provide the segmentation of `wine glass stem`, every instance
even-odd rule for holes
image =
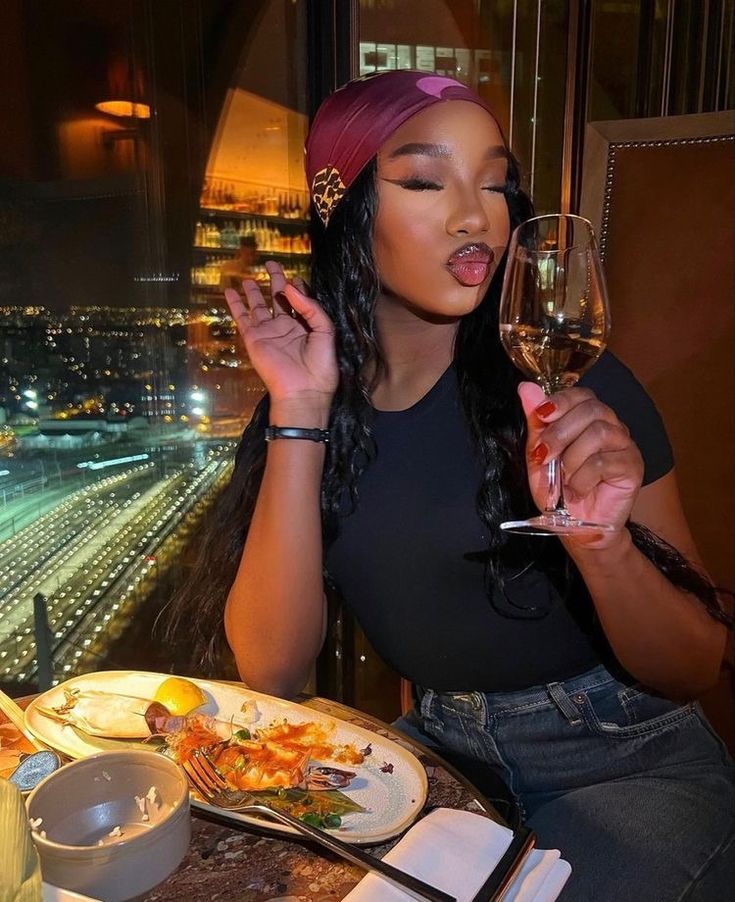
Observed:
[[[547,493],[544,513],[550,515],[558,514],[569,516],[566,506],[563,490],[562,465],[560,458],[554,458],[547,463]],[[549,397],[556,390],[562,387],[553,382],[544,385],[545,394]]]
[[[546,502],[544,508],[544,513],[549,514],[567,514],[563,491],[561,462],[557,457],[548,462],[547,467],[547,493]]]

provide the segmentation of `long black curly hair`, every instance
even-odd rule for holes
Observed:
[[[377,207],[376,160],[367,165],[334,210],[326,229],[312,207],[312,292],[334,324],[340,379],[331,409],[330,436],[321,485],[323,540],[326,548],[339,530],[339,512],[347,492],[353,506],[358,503],[358,479],[375,454],[371,434],[371,390],[383,364],[375,329],[374,309],[380,288],[372,251],[372,235]],[[529,560],[541,565],[563,592],[580,579],[559,543],[545,543],[516,537],[510,542],[497,526],[504,519],[529,515],[534,509],[525,472],[525,420],[515,392],[521,378],[500,344],[498,325],[499,296],[505,264],[503,258],[481,304],[459,322],[454,349],[454,364],[468,427],[484,464],[484,475],[477,494],[477,511],[488,528],[489,546],[484,556],[488,599],[505,617],[544,617],[548,610],[523,606],[497,590],[507,576],[524,569]],[[202,541],[193,573],[171,604],[169,633],[185,627],[196,668],[212,673],[227,648],[223,620],[225,602],[236,575],[265,467],[264,429],[268,422],[268,397],[260,403],[240,442],[231,479],[219,500]],[[699,597],[715,619],[728,622],[712,586],[674,550],[641,526],[630,523],[634,542],[674,583]],[[505,194],[512,228],[533,215],[532,203],[521,187],[517,161],[509,154]],[[372,384],[363,376],[367,370],[374,374]]]

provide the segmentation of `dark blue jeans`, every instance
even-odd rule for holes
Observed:
[[[735,764],[696,704],[681,705],[647,692],[640,686],[621,683],[602,667],[569,680],[519,691],[496,693],[443,693],[418,689],[419,705],[394,725],[429,746],[486,765],[508,785],[525,821],[536,831],[540,848],[559,848],[574,870],[561,898],[567,902],[725,902],[735,897]]]

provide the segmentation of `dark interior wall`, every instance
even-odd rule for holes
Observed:
[[[364,40],[387,41],[406,44],[473,47],[483,46],[476,6],[472,0],[425,0],[423,15],[417,17],[415,5],[397,0],[381,0],[383,1],[360,5],[360,30]]]
[[[233,85],[283,106],[305,112],[307,108],[308,87],[302,76],[307,68],[305,60],[307,49],[304,39],[305,27],[303,20],[305,3],[298,5],[289,0],[274,0],[261,6],[249,25],[247,40],[240,45],[240,58]]]

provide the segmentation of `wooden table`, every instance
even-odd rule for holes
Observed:
[[[248,826],[242,830],[206,819],[201,812],[192,809],[192,839],[187,855],[176,871],[165,881],[144,897],[145,902],[309,902],[338,902],[357,884],[364,874],[359,868],[303,842]],[[354,709],[321,697],[314,697],[301,701],[305,706],[388,737],[413,753],[427,770],[428,795],[423,814],[435,807],[464,809],[484,814],[499,823],[505,823],[490,803],[457,771],[432,752],[378,720]],[[371,854],[381,857],[397,842],[396,838],[390,842],[371,848]],[[18,700],[22,706],[31,699]]]

